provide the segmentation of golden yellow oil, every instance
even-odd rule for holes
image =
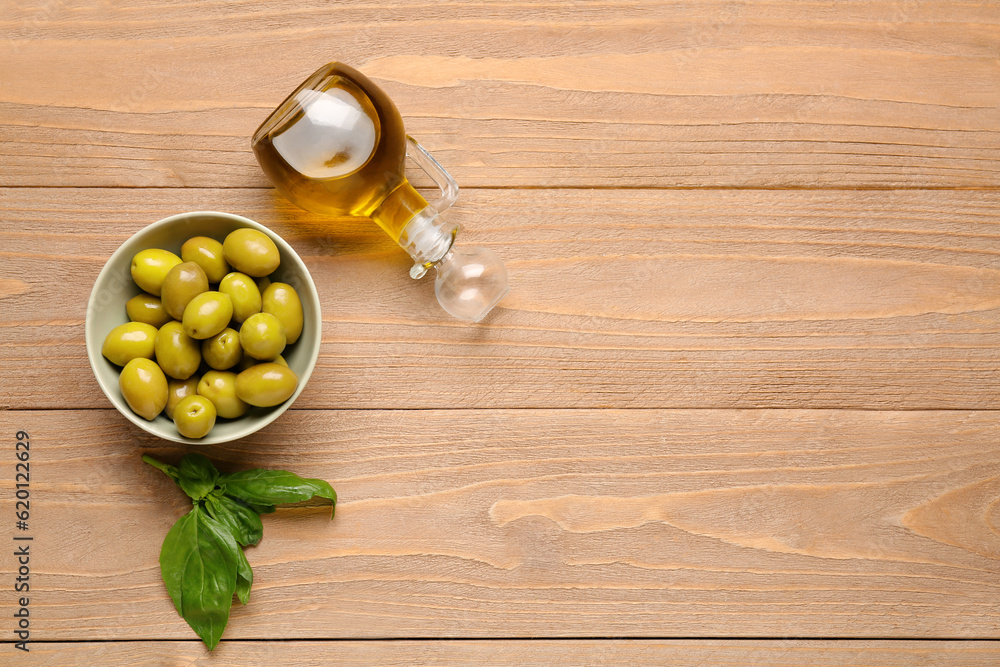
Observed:
[[[297,205],[312,212],[334,216],[350,215],[372,217],[396,242],[407,222],[428,203],[405,179],[406,143],[402,120],[396,107],[384,92],[361,73],[341,63],[329,63],[313,74],[280,105],[257,130],[251,146],[263,170],[281,193]]]

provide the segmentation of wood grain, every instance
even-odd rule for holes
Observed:
[[[1000,7],[993,1],[955,3],[946,1],[828,4],[794,2],[537,2],[509,5],[501,2],[296,4],[278,2],[149,2],[136,6],[113,3],[21,2],[3,0],[0,11],[0,185],[234,187],[267,185],[249,150],[248,137],[283,97],[319,65],[334,58],[356,65],[383,85],[401,109],[408,127],[465,186],[868,188],[996,187],[1000,181]]]
[[[247,554],[256,573],[250,604],[235,607],[226,638],[598,637],[1000,638],[1000,536],[999,416],[994,412],[490,410],[365,411],[291,411],[258,435],[226,445],[199,449],[226,470],[265,465],[330,480],[342,499],[333,520],[321,502],[288,507],[265,517],[265,538]],[[159,578],[157,558],[162,537],[188,504],[169,479],[138,460],[144,451],[174,463],[185,450],[145,435],[114,411],[36,411],[0,411],[0,433],[31,433],[32,633],[37,640],[189,639],[193,635],[174,610]],[[12,481],[4,478],[0,515],[13,516]],[[12,557],[2,557],[0,581],[12,581]],[[13,520],[4,522],[0,537],[10,543]],[[0,615],[10,619],[12,598],[5,597]]]
[[[187,641],[123,642],[68,644],[36,644],[17,663],[25,667],[40,666],[99,665],[113,667],[151,664],[182,667],[246,667],[250,665],[282,665],[286,667],[315,667],[319,665],[371,665],[394,666],[431,665],[462,667],[473,665],[631,665],[729,667],[786,667],[790,665],[840,667],[863,665],[870,667],[907,667],[917,664],[927,667],[994,667],[1000,659],[998,642],[980,641],[944,642],[908,641],[815,641],[778,640],[760,641],[704,640],[471,640],[467,641],[334,641],[222,642],[211,655],[199,643]]]
[[[31,432],[31,654],[7,653],[23,665],[613,664],[618,665],[994,665],[1000,663],[1000,215],[1000,4],[992,0],[867,2],[589,0],[324,3],[269,0],[153,0],[141,3],[0,0],[0,433]],[[320,365],[294,409],[250,439],[202,450],[226,471],[262,465],[333,481],[343,500],[333,521],[322,503],[298,503],[265,518],[264,542],[247,552],[257,579],[249,606],[236,606],[223,644],[210,656],[175,612],[158,576],[158,545],[187,502],[167,479],[138,460],[147,452],[175,462],[186,450],[152,438],[109,409],[87,366],[83,343],[84,304],[103,261],[132,233],[161,217],[196,208],[231,211],[259,220],[284,236],[303,255],[322,293],[324,328]],[[313,69],[333,58],[357,66],[384,87],[400,108],[407,127],[467,188],[449,216],[465,226],[464,239],[496,249],[507,262],[514,291],[482,327],[463,327],[437,309],[430,284],[409,281],[405,256],[366,220],[323,221],[275,197],[249,151],[249,136],[273,107]],[[13,543],[13,457],[0,471],[0,539]],[[16,563],[0,555],[0,587],[10,585]],[[0,595],[0,617],[12,620],[14,599]]]
[[[329,222],[301,212],[265,190],[45,189],[0,189],[5,224],[1,226],[0,371],[11,380],[0,383],[0,406],[11,408],[107,407],[86,361],[82,327],[89,290],[108,255],[140,227],[178,211],[222,209],[260,220],[288,239],[308,263],[321,295],[325,330],[319,367],[296,406],[313,408],[578,407],[798,407],[997,409],[1000,405],[1000,192],[873,192],[466,190],[451,217],[466,226],[465,240],[495,248],[506,260],[514,290],[484,325],[469,328],[448,317],[435,303],[431,283],[410,281],[406,255],[366,219]]]

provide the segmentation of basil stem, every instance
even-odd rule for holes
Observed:
[[[176,467],[168,464],[162,463],[148,455],[142,455],[142,461],[160,470],[169,477],[176,483],[179,481],[179,475]]]

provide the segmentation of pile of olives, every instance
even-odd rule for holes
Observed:
[[[249,411],[249,406],[268,407],[279,405],[293,395],[299,380],[281,356],[287,345],[296,343],[303,329],[303,310],[298,294],[289,284],[271,281],[268,276],[280,266],[279,250],[266,234],[246,227],[232,232],[222,242],[203,236],[190,238],[182,245],[180,257],[164,249],[147,249],[135,254],[131,264],[131,277],[145,293],[132,297],[125,306],[130,321],[113,329],[103,342],[102,355],[123,369],[118,382],[123,396],[133,412],[150,421],[163,411],[184,438],[202,438],[212,430],[218,418],[237,419]]]

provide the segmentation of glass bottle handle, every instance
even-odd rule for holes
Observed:
[[[480,322],[509,291],[507,274],[502,260],[491,250],[479,247],[454,249],[454,243],[459,225],[442,221],[437,214],[452,206],[458,198],[458,185],[443,167],[413,137],[406,136],[407,153],[435,183],[440,190],[440,197],[431,201],[407,223],[398,242],[416,260],[409,274],[415,280],[423,277],[431,266],[436,267],[435,292],[438,302],[446,312],[459,319]]]
[[[452,206],[458,198],[459,186],[451,176],[431,154],[415,140],[407,134],[406,139],[406,153],[434,182],[440,190],[440,197],[427,201],[438,213],[443,212]]]

